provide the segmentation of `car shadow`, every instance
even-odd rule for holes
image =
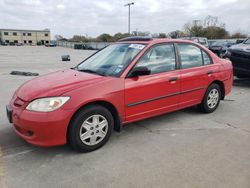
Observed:
[[[16,134],[12,128],[10,127],[0,131],[1,144],[0,145],[2,149],[4,156],[8,157],[22,155],[30,155],[40,158],[41,156],[48,157],[48,156],[52,157],[56,155],[62,155],[66,157],[78,154],[83,154],[85,153],[80,153],[74,150],[67,144],[62,146],[48,147],[40,147],[34,146],[26,142],[18,136]],[[123,127],[121,132],[114,131],[108,143],[108,148],[105,144],[101,150],[106,147],[108,151],[109,149],[115,147],[119,147],[120,143],[122,145],[123,140],[127,138],[136,134],[145,134],[145,130],[149,131],[154,128],[156,123],[160,125],[161,124],[166,122],[170,124],[174,123],[179,121],[180,116],[188,116],[192,115],[203,114],[197,106],[193,106],[185,109],[173,112],[168,113],[154,117],[149,118],[139,121],[132,123],[127,124]]]
[[[56,155],[60,155],[69,156],[77,154],[83,154],[74,150],[67,144],[62,146],[48,147],[38,147],[30,144],[25,141],[18,136],[11,127],[9,127],[0,131],[1,143],[0,145],[5,158],[15,157],[25,155],[31,155],[39,158],[42,156],[46,157],[50,156],[52,157]],[[147,129],[151,129],[151,127],[155,125],[155,122],[167,122],[169,123],[173,122],[178,121],[178,117],[184,113],[187,114],[199,114],[201,113],[197,107],[193,107],[161,115],[143,120],[125,125],[121,132],[114,131],[108,143],[111,148],[116,147],[114,143],[121,144],[124,139],[135,134],[144,134],[143,130]],[[108,148],[105,144],[104,148]]]

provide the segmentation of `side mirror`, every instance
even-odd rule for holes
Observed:
[[[129,76],[130,77],[136,77],[146,75],[150,75],[151,71],[146,67],[144,66],[140,66],[138,67],[134,67],[132,71]]]

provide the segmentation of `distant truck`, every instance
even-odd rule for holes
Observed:
[[[235,45],[231,46],[227,51],[226,53],[226,57],[230,59],[232,61],[233,65],[234,75],[238,77],[239,78],[250,77],[250,37],[247,39],[242,43]]]

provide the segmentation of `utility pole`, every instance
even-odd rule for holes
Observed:
[[[128,3],[123,6],[128,6],[128,12],[129,10],[128,15],[128,32],[130,35],[130,6],[135,4],[133,3],[135,2],[130,2],[132,3]]]

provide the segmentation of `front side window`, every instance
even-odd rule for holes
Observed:
[[[181,67],[185,69],[185,68],[189,68],[196,67],[204,65],[203,64],[202,56],[200,48],[197,47],[193,45],[189,44],[178,44],[179,53],[181,62]]]
[[[163,72],[167,72],[173,70],[175,70],[176,66],[175,55],[174,45],[172,44],[163,44],[165,45],[160,45],[153,47],[147,52],[142,57],[138,62],[135,67],[138,67],[143,66],[148,68],[151,72],[150,74],[154,74]]]
[[[4,35],[8,35],[8,32],[4,32]]]
[[[118,77],[134,58],[145,46],[144,44],[135,44],[127,43],[129,44],[122,43],[120,44],[113,44],[109,46],[98,52],[89,58],[87,59],[77,66],[77,70],[84,72],[86,72],[107,76],[111,76]]]

